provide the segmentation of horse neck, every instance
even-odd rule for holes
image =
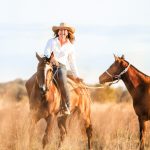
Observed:
[[[41,100],[40,90],[39,89],[37,81],[35,79],[33,86],[32,87],[32,91],[30,95],[30,100],[29,98],[30,102],[31,103],[35,103],[33,102],[37,103],[41,101],[38,101]],[[40,100],[37,101],[38,98]]]
[[[46,92],[49,92],[45,95],[47,95],[47,101],[51,102],[54,101],[55,101],[56,97],[59,97],[59,91],[57,86],[56,88],[56,85],[52,82],[54,81],[52,81],[49,88],[49,91]]]
[[[57,89],[54,83],[52,82],[50,85],[49,89],[45,95],[46,95],[45,99],[50,102],[50,101],[54,101],[54,96],[57,91]],[[38,97],[40,100],[42,98],[38,83],[39,82],[35,81],[34,88],[35,93],[34,93],[36,97]]]
[[[138,89],[139,90],[143,87],[139,85],[142,85],[147,82],[147,77],[149,76],[147,76],[141,72],[131,65],[128,70],[122,77],[122,79],[128,90],[132,97],[134,97],[135,91],[136,93]]]

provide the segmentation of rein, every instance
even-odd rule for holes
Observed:
[[[84,83],[80,82],[75,84],[78,86],[76,87],[81,87],[85,89],[99,89],[104,88],[104,86],[100,84],[97,86]],[[53,80],[54,81],[59,92],[60,93],[59,85],[58,84],[55,78],[55,76],[56,76],[58,72],[58,67],[52,77],[52,80],[49,81],[49,82],[53,82],[52,81]],[[43,89],[45,87],[43,87],[38,84],[38,88],[39,86],[40,92],[42,97],[44,97],[46,93]],[[36,79],[37,83],[38,83],[38,79],[36,75]],[[73,81],[70,80],[72,83],[73,85]]]
[[[99,89],[104,88],[104,85],[99,84],[98,86],[87,84],[85,83],[84,85],[82,82],[82,86],[85,88],[92,89]]]
[[[109,85],[110,86],[113,84],[118,83],[121,78],[121,76],[127,72],[131,64],[130,64],[126,67],[128,68],[126,68],[118,75],[111,75],[107,70],[105,71],[107,75],[111,77],[112,79],[112,81]],[[114,79],[116,79],[116,81],[113,80]]]
[[[76,82],[68,78],[68,82],[70,82],[73,86],[75,88],[81,87],[89,89],[99,89],[104,88],[104,85],[102,84],[98,84],[98,86],[93,85],[89,84],[87,84],[83,82],[76,83]]]

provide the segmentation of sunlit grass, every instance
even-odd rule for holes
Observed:
[[[122,103],[118,104],[114,103],[101,104],[97,103],[93,103],[92,106],[92,114],[91,114],[93,126],[93,135],[92,142],[94,150],[102,150],[100,149],[107,150],[137,150],[139,145],[139,134],[138,130],[139,130],[137,117],[134,112],[132,104],[126,103]],[[28,120],[29,109],[27,100],[20,102],[15,102],[5,106],[6,107],[0,107],[0,150],[27,150],[28,134],[29,118]],[[85,143],[86,138],[82,135],[82,131],[80,129],[80,122],[79,124],[76,116],[72,121],[68,134],[65,139],[62,145],[61,150],[86,150],[87,146]],[[42,150],[42,138],[44,135],[44,131],[46,127],[46,122],[42,118],[37,124],[35,129],[33,142],[30,148],[32,150]],[[47,145],[45,149],[46,150],[52,149],[53,150],[57,149],[58,144],[59,140],[59,131],[57,126],[57,122],[55,121],[51,136],[50,137],[50,141]],[[146,150],[150,149],[150,128],[148,124],[146,139]]]

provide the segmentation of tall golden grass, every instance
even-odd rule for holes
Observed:
[[[133,109],[131,98],[127,92],[121,88],[116,89],[110,88],[104,89],[91,91],[91,95],[93,100],[94,100],[91,106],[92,108],[91,115],[93,127],[93,136],[92,140],[93,150],[137,150],[139,146],[139,131],[138,120],[136,115]],[[0,150],[27,150],[28,137],[29,117],[29,107],[27,95],[24,85],[25,81],[20,80],[22,79],[18,79],[9,83],[0,84]],[[81,128],[81,122],[79,121],[77,115],[71,119],[70,123],[68,133],[62,145],[61,150],[84,150],[88,147],[85,143],[86,137],[84,134],[83,136],[84,130],[79,129]],[[41,119],[37,124],[34,132],[34,136],[31,148],[29,149],[33,150],[42,150],[42,140],[46,126],[46,123],[44,119]],[[58,144],[59,140],[59,130],[57,125],[57,121],[55,120],[53,129],[51,134],[49,138],[50,142],[46,147],[45,150],[53,150],[57,149]],[[150,127],[148,123],[148,127],[146,137],[146,150],[150,150]],[[119,102],[124,101],[126,102]]]
[[[94,150],[137,150],[139,145],[139,134],[138,130],[139,130],[137,118],[132,107],[132,104],[128,103],[118,103],[120,104],[112,103],[103,104],[97,103],[93,103],[92,106],[92,116],[91,114],[93,125],[93,135],[92,142]],[[28,132],[29,120],[28,116],[29,112],[28,100],[18,102],[14,102],[10,104],[5,105],[1,104],[0,111],[0,150],[26,150],[26,146],[28,139]],[[72,121],[68,134],[62,146],[61,150],[84,150],[86,146],[84,140],[85,142],[85,136],[82,135],[82,131],[80,129],[80,125],[81,125],[78,121],[76,116]],[[42,118],[37,124],[35,130],[33,143],[31,149],[36,150],[42,150],[42,138],[44,134],[44,131],[46,127],[46,122]],[[56,121],[54,127],[52,133],[50,137],[50,142],[45,149],[48,150],[50,149],[55,150],[57,147],[59,139],[59,132]],[[146,146],[147,150],[150,149],[150,133],[147,132],[146,139]],[[147,131],[150,130],[149,126]]]

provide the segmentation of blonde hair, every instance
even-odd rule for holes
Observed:
[[[74,40],[75,42],[75,37],[73,33],[72,32],[68,30],[68,36],[67,37],[72,44],[73,44]],[[59,36],[58,33],[59,30],[57,30],[54,32],[54,36],[55,38]]]

